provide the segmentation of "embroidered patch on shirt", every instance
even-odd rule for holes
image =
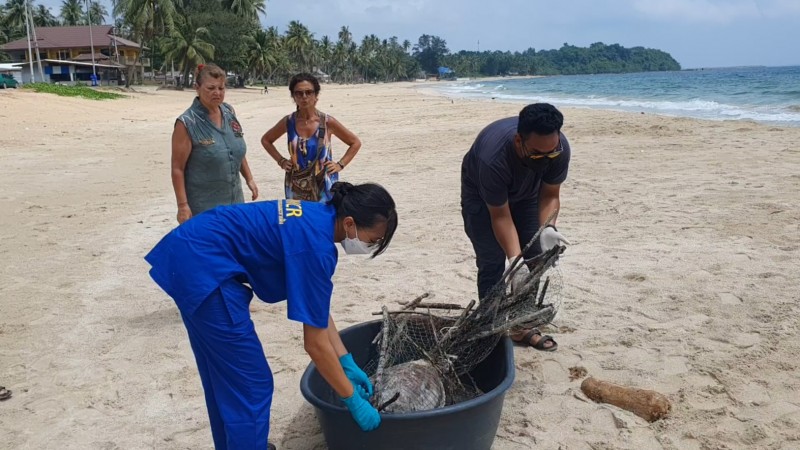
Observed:
[[[236,137],[242,137],[243,133],[242,128],[238,121],[234,119],[230,123],[231,128],[234,133]]]

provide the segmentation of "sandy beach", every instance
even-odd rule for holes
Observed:
[[[748,122],[712,122],[639,114],[562,108],[573,154],[569,177],[563,188],[559,228],[571,241],[560,266],[563,283],[561,312],[548,330],[560,345],[554,354],[516,347],[516,380],[507,397],[493,449],[800,449],[800,277],[800,128],[779,128]],[[209,449],[212,445],[201,385],[186,334],[175,305],[149,278],[143,256],[175,223],[175,202],[170,180],[170,136],[174,119],[191,103],[193,92],[146,90],[121,100],[100,102],[20,91],[0,90],[0,331],[0,384],[13,391],[13,398],[0,402],[0,449]],[[466,303],[476,296],[474,254],[462,226],[459,203],[460,162],[479,130],[493,120],[517,114],[522,104],[453,99],[419,93],[424,82],[357,86],[324,86],[318,108],[333,115],[360,136],[365,146],[341,177],[352,182],[376,181],[386,186],[398,203],[400,226],[388,253],[374,260],[342,256],[336,275],[332,312],[341,328],[374,318],[371,313],[429,291],[433,301]],[[325,449],[324,440],[312,409],[299,393],[299,379],[309,360],[302,347],[302,325],[287,320],[285,306],[253,302],[251,312],[276,380],[270,438],[282,450]],[[236,108],[248,145],[248,158],[263,199],[282,197],[282,173],[258,143],[262,133],[294,108],[287,89],[229,90],[226,100]],[[568,370],[580,366],[599,379],[667,394],[674,407],[668,419],[651,424],[626,411],[587,400]],[[345,145],[335,141],[334,154],[342,154]]]

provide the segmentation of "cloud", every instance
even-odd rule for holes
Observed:
[[[435,3],[423,0],[398,1],[386,0],[337,0],[326,3],[327,7],[331,7],[336,9],[341,12],[341,17],[348,17],[356,21],[361,21],[368,20],[382,22],[387,22],[396,21],[400,22],[410,20],[421,17],[431,5],[435,5]]]
[[[645,0],[634,0],[632,6],[641,13],[650,18],[665,22],[675,22],[729,24],[741,20],[751,20],[764,18],[773,19],[786,18],[787,16],[800,15],[800,2],[796,0],[663,0],[656,1]]]

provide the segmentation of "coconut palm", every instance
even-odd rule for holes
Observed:
[[[247,37],[247,43],[248,47],[247,54],[247,66],[250,76],[254,78],[262,78],[268,73],[274,70],[277,64],[276,55],[276,43],[271,42],[271,36],[266,30],[260,29],[255,31],[253,35]]]
[[[223,8],[232,12],[238,16],[243,18],[257,21],[259,14],[266,16],[266,11],[265,0],[222,0],[222,4]]]
[[[13,32],[6,24],[6,12],[4,7],[0,5],[0,44],[3,44],[11,40],[12,40]],[[5,53],[0,51],[0,61],[5,61],[9,59],[8,55]]]
[[[163,33],[167,33],[171,30],[176,13],[176,7],[180,0],[118,0],[114,3],[113,10],[113,14],[125,17],[129,23],[142,25],[146,27],[145,32],[153,34]]]
[[[144,47],[157,48],[156,41],[159,36],[169,36],[173,29],[176,12],[176,4],[182,0],[113,0],[112,14],[116,17],[121,16],[125,25],[129,32],[128,36],[131,40],[142,43]],[[137,66],[128,65],[126,81],[130,84]],[[143,76],[144,66],[139,66],[141,70],[141,76]]]
[[[333,44],[327,35],[325,35],[317,42],[318,46],[316,53],[319,58],[319,64],[323,72],[329,73],[333,50]]]
[[[269,40],[273,49],[274,56],[276,63],[272,70],[269,73],[268,77],[271,81],[277,73],[286,75],[288,77],[292,71],[292,63],[286,48],[286,40],[284,36],[282,36],[276,27],[272,26],[266,30]]]
[[[84,24],[85,17],[81,0],[63,0],[61,5],[60,14],[63,25],[68,26],[74,26]]]
[[[9,30],[8,34],[14,36],[25,35],[26,21],[26,7],[28,3],[28,0],[7,0],[4,6],[4,26]],[[13,36],[9,36],[10,39]]]
[[[90,4],[88,17],[84,21],[85,23],[89,23],[93,25],[102,25],[105,21],[105,17],[108,16],[108,11],[105,6],[97,1],[92,1]]]
[[[368,36],[364,36],[359,51],[359,65],[364,81],[368,82],[373,79],[372,75],[377,71],[378,51],[381,43],[379,38],[376,35],[372,34]]]
[[[52,14],[51,9],[43,5],[37,5],[33,12],[33,21],[35,26],[40,27],[45,27],[58,26],[59,22],[57,18]]]
[[[133,38],[142,42],[151,42],[158,36],[167,36],[172,29],[176,15],[176,6],[180,0],[114,0],[112,11],[114,16],[122,16],[125,22],[131,29]]]
[[[353,62],[355,58],[355,54],[354,45],[352,41],[352,34],[347,26],[342,26],[337,34],[338,40],[334,47],[331,57],[331,65],[330,69],[332,77],[338,81],[347,83],[352,82],[353,76]]]
[[[191,18],[179,18],[174,23],[174,27],[168,36],[160,40],[160,46],[166,60],[171,60],[177,62],[180,70],[182,70],[185,86],[189,86],[188,76],[192,68],[213,58],[215,47],[205,39],[210,39],[209,31],[204,27],[195,27]]]
[[[352,41],[352,34],[349,30],[349,27],[343,25],[338,33],[338,41],[345,45],[345,46],[349,46]]]
[[[286,50],[288,51],[289,56],[296,68],[300,71],[311,71],[314,57],[314,42],[313,35],[306,26],[295,20],[290,22],[285,37]]]

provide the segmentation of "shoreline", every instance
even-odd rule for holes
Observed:
[[[719,103],[715,100],[689,99],[676,100],[632,97],[623,99],[609,94],[596,99],[589,96],[576,94],[564,97],[544,91],[540,93],[527,92],[520,90],[490,92],[488,86],[474,91],[455,88],[448,91],[448,86],[443,84],[427,85],[420,83],[418,90],[427,95],[441,96],[452,99],[526,104],[542,101],[554,104],[560,109],[568,108],[603,111],[624,112],[635,114],[649,114],[664,117],[692,119],[713,122],[756,123],[774,127],[800,128],[800,115],[797,110],[800,105],[781,105],[776,111],[762,110],[765,106],[729,104]],[[438,83],[448,83],[454,85],[480,84],[484,82],[501,82],[512,78],[475,79],[467,81],[450,80]],[[713,104],[711,109],[698,108],[691,103],[696,102]],[[732,114],[740,115],[742,117],[725,117]],[[546,77],[517,77],[521,78],[548,78]],[[596,105],[598,99],[604,104]]]

